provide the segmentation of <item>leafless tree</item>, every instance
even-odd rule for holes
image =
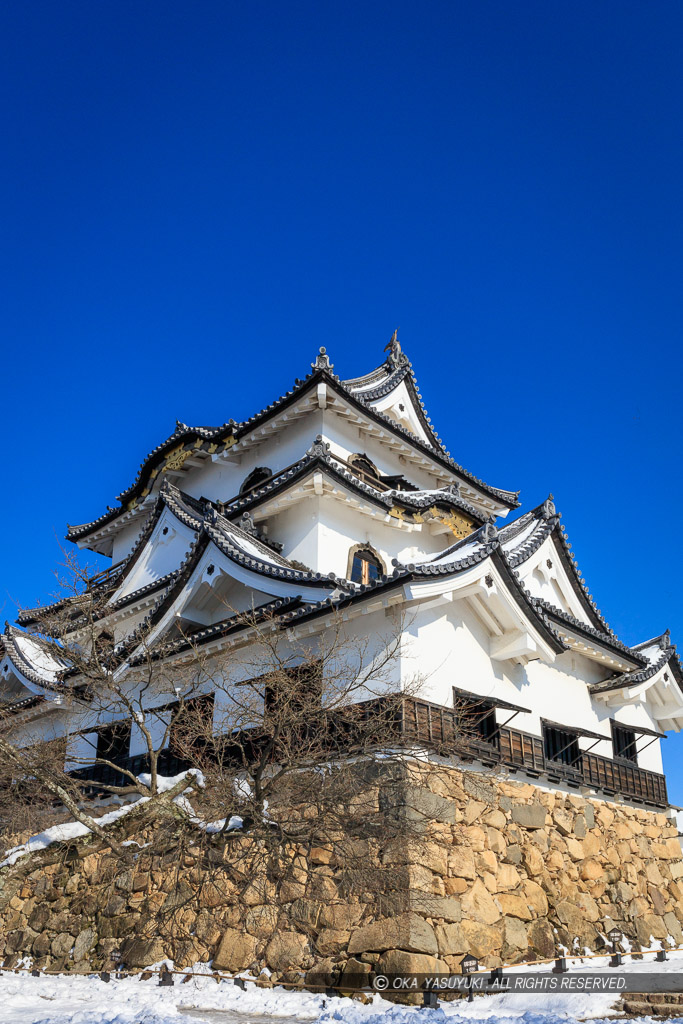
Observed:
[[[451,844],[452,837],[414,783],[414,766],[425,761],[425,736],[409,726],[425,681],[419,674],[399,680],[399,660],[406,654],[404,621],[390,618],[384,635],[365,635],[330,608],[306,623],[284,621],[277,611],[225,609],[226,630],[221,645],[207,645],[200,631],[175,630],[158,641],[144,619],[130,635],[117,638],[112,625],[107,578],[87,579],[74,558],[69,558],[63,598],[34,616],[32,636],[66,666],[59,687],[64,707],[82,735],[91,738],[92,749],[69,755],[65,772],[62,747],[16,746],[11,741],[11,715],[0,716],[0,783],[5,795],[0,807],[6,833],[16,834],[17,815],[9,787],[20,782],[25,803],[64,808],[128,864],[135,858],[119,827],[101,827],[92,805],[93,790],[126,799],[145,798],[143,823],[149,855],[175,849],[175,863],[201,865],[204,886],[187,891],[187,901],[202,900],[209,880],[220,900],[238,905],[269,904],[275,899],[321,898],[339,890],[330,880],[334,866],[343,865],[344,900],[372,892],[383,894],[391,909],[403,909],[415,884],[410,874],[408,848]],[[429,755],[434,766],[467,741],[477,708],[450,714],[448,735],[430,736]],[[134,765],[115,751],[117,728],[125,734],[135,727],[145,752]],[[168,765],[187,772],[168,785]],[[108,750],[101,736],[112,738]]]

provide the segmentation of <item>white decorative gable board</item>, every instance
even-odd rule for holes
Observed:
[[[387,395],[367,403],[374,409],[385,414],[426,443],[432,443],[421,422],[419,414],[404,380],[392,391]]]
[[[591,624],[591,619],[586,611],[585,604],[576,593],[576,584],[571,581],[563,565],[560,550],[560,542],[553,532],[533,555],[519,566],[518,571],[525,586],[530,593],[567,612],[583,622]]]
[[[164,508],[154,529],[135,559],[132,568],[126,568],[125,578],[110,598],[110,603],[114,604],[144,587],[176,570],[186,557],[196,537],[196,533],[174,515],[170,509]]]

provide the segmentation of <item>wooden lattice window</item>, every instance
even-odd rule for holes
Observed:
[[[613,724],[613,748],[614,756],[637,763],[636,734],[634,730],[619,725]]]
[[[574,731],[543,725],[544,754],[547,759],[578,769],[580,765],[581,753],[578,741],[578,736]]]

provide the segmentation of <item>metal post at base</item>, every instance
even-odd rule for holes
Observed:
[[[567,957],[558,957],[555,961],[554,967],[552,969],[552,973],[567,973],[568,969],[567,964]]]
[[[473,989],[473,979],[471,974],[468,979],[468,997],[467,1002],[474,1002]]]
[[[439,1007],[437,992],[432,989],[423,989],[423,1000],[421,1008],[438,1009]]]
[[[40,972],[39,970],[35,968],[31,970],[31,976],[34,977],[40,977]]]
[[[106,983],[110,982],[111,976],[109,972],[105,971],[99,973],[99,979]]]
[[[610,967],[618,967],[623,965],[622,956],[618,949],[618,944],[623,937],[623,934],[618,927],[613,927],[608,933],[608,938],[612,945],[612,956],[610,962]]]
[[[174,986],[174,979],[171,973],[168,969],[162,969],[159,979],[159,986],[168,987]]]
[[[655,958],[656,962],[666,962],[668,959],[665,949],[660,949],[656,954]]]

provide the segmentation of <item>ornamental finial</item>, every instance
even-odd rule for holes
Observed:
[[[253,516],[250,512],[246,511],[242,515],[239,525],[242,530],[249,535],[254,536],[259,534],[254,522]]]
[[[315,362],[311,364],[313,369],[326,369],[330,370],[334,368],[332,363],[331,365],[325,346],[320,346],[319,353],[316,357]]]
[[[498,531],[495,525],[495,516],[493,516],[482,526],[482,538],[485,543],[490,543],[496,540],[498,536]]]
[[[398,330],[401,328],[396,328],[384,350],[389,352],[388,360],[387,360],[392,368],[396,368],[402,360],[403,355],[400,343],[398,339]]]
[[[543,504],[542,511],[543,517],[547,519],[551,518],[556,515],[556,505],[555,507],[552,492],[548,497]]]

